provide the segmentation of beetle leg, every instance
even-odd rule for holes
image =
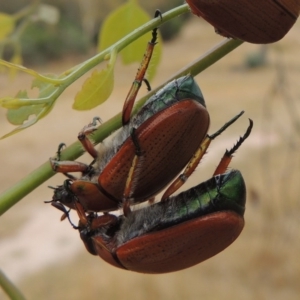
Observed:
[[[58,148],[57,154],[57,158],[50,158],[50,162],[52,169],[56,172],[64,173],[64,175],[73,180],[77,178],[67,173],[70,172],[79,172],[86,173],[90,171],[94,162],[97,157],[97,151],[88,136],[90,134],[97,129],[97,120],[100,124],[102,120],[98,117],[95,117],[91,123],[83,128],[81,132],[78,134],[78,138],[84,148],[94,159],[90,165],[75,161],[60,161],[61,157],[61,153],[62,149],[65,145],[64,143],[61,143]]]
[[[218,131],[211,135],[207,135],[205,139],[202,142],[200,146],[191,159],[188,163],[185,169],[182,174],[179,175],[168,188],[163,195],[161,199],[163,201],[170,197],[173,194],[184,184],[194,171],[200,162],[211,142],[214,139],[218,136],[237,120],[244,112],[243,111],[237,115],[229,121],[222,126]]]
[[[79,225],[74,229],[79,229],[80,236],[88,252],[94,255],[98,254],[94,245],[93,239],[92,238],[95,232],[95,231],[99,231],[102,227],[108,227],[116,225],[118,222],[118,218],[114,215],[106,213],[103,215],[99,216],[95,213],[86,214],[86,213],[82,205],[77,201],[75,201],[74,204],[76,210],[79,217]]]
[[[148,91],[150,92],[151,90],[151,86],[149,82],[145,77],[143,80],[143,82],[146,84],[147,90]]]
[[[97,150],[95,149],[94,145],[90,139],[88,137],[89,133],[90,134],[97,129],[97,120],[101,125],[101,120],[99,117],[95,117],[91,123],[86,126],[80,131],[78,135],[78,139],[81,143],[85,150],[95,159],[97,158],[98,154]]]
[[[61,159],[61,152],[64,147],[66,147],[66,144],[64,143],[60,143],[58,147],[58,149],[56,153],[57,155],[57,160],[60,161]]]
[[[76,179],[75,177],[67,173],[70,172],[80,172],[84,173],[89,172],[89,171],[91,167],[88,165],[80,162],[74,161],[57,161],[56,159],[50,158],[50,163],[53,170],[53,171],[63,173],[69,178],[72,179]]]
[[[130,118],[133,106],[138,92],[143,81],[145,81],[144,77],[150,61],[152,56],[153,51],[156,44],[157,38],[157,28],[154,28],[152,32],[152,37],[151,41],[149,41],[142,61],[135,78],[131,87],[124,103],[122,114],[122,122],[123,126],[127,124],[130,120]],[[155,14],[155,18],[159,16],[160,16],[161,19],[161,13],[157,10]],[[149,85],[146,80],[146,84],[149,91]]]
[[[138,164],[143,153],[139,144],[139,142],[137,137],[135,133],[136,128],[133,128],[131,132],[131,138],[133,142],[135,149],[135,155],[133,159],[132,164],[130,168],[126,182],[124,191],[123,196],[123,212],[126,218],[131,212],[130,205],[130,198],[132,194],[132,191],[134,187],[133,185],[134,183],[133,179],[134,177],[134,173],[137,168]]]
[[[49,160],[53,171],[62,173],[68,178],[73,180],[77,179],[76,177],[70,174],[67,173],[70,172],[84,172],[88,171],[90,167],[87,165],[79,162],[69,161],[61,161],[61,154],[62,148],[66,146],[65,145],[64,143],[60,143],[58,147],[57,153],[57,157],[55,158],[50,158]]]
[[[253,127],[253,122],[250,118],[249,120],[249,124],[250,123],[245,133],[242,137],[240,137],[236,144],[228,151],[227,148],[222,158],[213,175],[214,176],[225,173],[227,169],[227,168],[231,161],[233,156],[233,153],[237,151],[238,149],[247,138],[250,134]]]

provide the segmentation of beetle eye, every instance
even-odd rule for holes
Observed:
[[[66,191],[70,192],[70,187],[72,183],[72,180],[68,179],[64,181],[63,187],[64,187]]]

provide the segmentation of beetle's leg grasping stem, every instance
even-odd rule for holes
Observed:
[[[144,77],[149,65],[155,45],[156,45],[157,37],[157,28],[154,28],[152,32],[152,37],[151,41],[149,41],[142,61],[135,78],[127,96],[124,103],[122,114],[122,122],[123,126],[127,124],[130,120],[132,109],[138,92],[143,81],[145,81]],[[157,10],[154,17],[160,17],[161,19],[161,13]],[[149,82],[147,85],[147,80],[146,83],[149,91]]]

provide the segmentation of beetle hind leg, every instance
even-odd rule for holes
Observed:
[[[184,184],[194,171],[199,164],[201,160],[209,146],[212,140],[214,139],[227,129],[231,125],[245,112],[242,111],[237,115],[229,121],[222,126],[218,131],[211,135],[207,135],[205,139],[202,142],[200,146],[191,159],[188,163],[185,169],[182,174],[180,174],[178,178],[174,180],[172,184],[168,188],[163,195],[161,199],[163,202],[167,199],[173,194]],[[235,148],[229,155],[230,157],[241,144],[250,133],[250,131],[247,136],[240,142],[238,142]],[[222,168],[224,168],[225,164],[225,157],[222,163]],[[231,157],[226,166],[225,170],[229,163],[231,159]]]
[[[249,120],[249,124],[250,123],[245,133],[230,150],[226,150],[222,158],[213,175],[214,176],[225,173],[227,169],[227,168],[230,163],[232,159],[233,155],[247,138],[250,134],[253,127],[253,122],[250,118]]]
[[[137,176],[136,172],[141,161],[142,160],[143,152],[140,146],[137,135],[136,134],[136,130],[134,127],[131,132],[131,138],[135,148],[135,155],[132,162],[128,175],[126,182],[124,191],[123,196],[123,210],[125,217],[129,215],[131,213],[130,204],[130,199],[134,189],[134,181],[133,179]]]
[[[124,104],[122,114],[122,122],[123,126],[129,123],[134,103],[138,92],[143,81],[147,84],[148,91],[150,86],[148,82],[149,81],[145,81],[145,74],[148,68],[153,52],[155,46],[157,42],[157,35],[158,28],[154,28],[152,32],[152,38],[150,42],[149,40],[144,56],[132,85],[126,98]],[[162,18],[159,10],[156,10],[155,14],[155,18],[159,17]]]

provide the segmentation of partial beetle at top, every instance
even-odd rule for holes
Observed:
[[[251,43],[262,44],[273,43],[278,41],[283,38],[296,22],[300,11],[300,0],[186,0],[191,9],[192,13],[204,19],[215,27],[216,32],[226,37],[236,38]]]

